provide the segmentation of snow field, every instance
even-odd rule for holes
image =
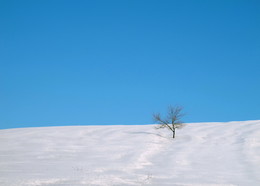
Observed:
[[[0,186],[84,186],[141,185],[164,186],[260,186],[260,136],[260,121],[245,121],[243,122],[211,123],[189,123],[183,128],[176,131],[176,138],[172,140],[170,131],[161,129],[156,131],[155,125],[107,126],[76,126],[8,129],[0,130]]]

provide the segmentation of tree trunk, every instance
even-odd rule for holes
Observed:
[[[173,138],[175,138],[175,127],[173,130]]]

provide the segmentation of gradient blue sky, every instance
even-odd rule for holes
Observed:
[[[188,0],[171,1],[161,0],[148,0],[70,1],[60,0],[25,1],[1,0],[0,5],[0,109],[0,128],[72,125],[142,124],[152,124],[152,112],[164,112],[168,105],[181,104],[187,114],[183,121],[190,122],[209,122],[243,120],[256,120],[260,118],[260,1],[256,0],[218,0],[214,1]]]

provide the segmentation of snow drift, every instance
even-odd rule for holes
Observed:
[[[215,186],[219,185],[224,186],[260,186],[260,121],[245,121],[243,122],[213,123],[190,123],[176,133],[176,138],[172,140],[170,131],[164,130],[155,130],[154,125],[110,126],[77,126],[30,128],[0,130],[0,186],[66,186],[125,185],[181,186]]]

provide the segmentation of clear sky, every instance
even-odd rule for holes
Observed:
[[[74,125],[147,124],[153,123],[151,115],[155,112],[164,112],[169,104],[178,104],[183,106],[186,113],[185,122],[210,122],[242,120],[256,120],[260,118],[260,0],[218,0],[214,1],[202,0],[120,0],[116,1],[112,0],[93,0],[71,1],[59,0],[26,1],[0,0],[0,128]]]

